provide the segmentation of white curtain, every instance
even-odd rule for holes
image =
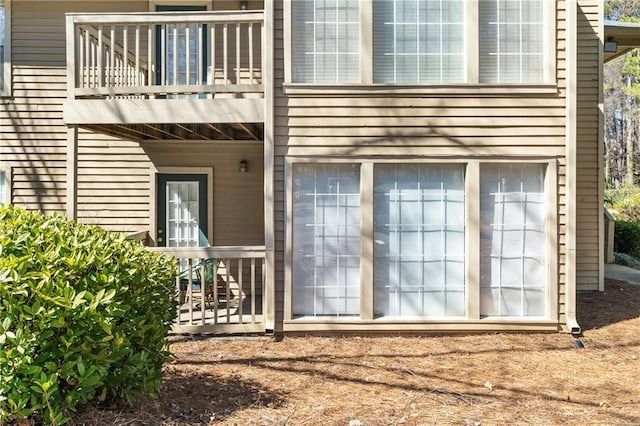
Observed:
[[[546,316],[546,243],[545,239],[546,217],[546,210],[544,188],[544,166],[539,164],[489,164],[481,166],[481,316]]]
[[[390,165],[376,165],[374,175],[375,182],[374,199],[374,288],[374,313],[379,316],[461,316],[465,314],[465,242],[465,218],[464,165],[438,165],[394,164]]]
[[[293,314],[310,316],[333,315],[359,315],[360,308],[360,170],[358,165],[295,164],[293,172]]]

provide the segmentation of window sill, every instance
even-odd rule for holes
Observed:
[[[384,84],[334,84],[328,85],[300,83],[283,83],[283,91],[284,95],[315,95],[319,96],[336,95],[387,95],[410,96],[423,96],[427,95],[440,96],[450,96],[454,95],[465,96],[474,95],[478,96],[501,95],[508,96],[530,94],[554,95],[558,94],[558,87],[556,83],[548,84],[461,84],[439,85],[406,85]]]
[[[328,330],[342,332],[394,331],[414,331],[419,332],[428,331],[441,332],[464,331],[548,331],[557,332],[561,324],[558,320],[554,320],[537,317],[526,318],[522,317],[512,317],[472,319],[455,317],[445,318],[405,318],[391,317],[365,320],[354,317],[303,317],[294,319],[284,320],[283,331],[290,332],[324,331]]]

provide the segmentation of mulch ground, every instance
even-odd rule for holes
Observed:
[[[75,418],[76,425],[374,425],[491,425],[536,424],[602,425],[640,424],[640,287],[607,280],[605,292],[580,294],[578,298],[578,319],[584,331],[583,348],[576,348],[576,339],[567,334],[497,334],[403,337],[286,337],[280,342],[269,339],[172,338],[171,350],[176,358],[165,366],[165,380],[160,398],[131,408],[104,410],[89,406]]]

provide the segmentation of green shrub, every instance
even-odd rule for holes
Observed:
[[[613,208],[614,205],[635,194],[640,194],[640,187],[633,185],[629,185],[628,184],[618,188],[614,188],[606,189],[604,195],[604,203],[605,207],[609,208]]]
[[[631,222],[640,222],[640,193],[636,193],[629,196],[619,201],[613,205],[614,216],[616,220]]]
[[[640,223],[636,222],[632,222],[616,221],[615,225],[614,248],[614,252],[618,253],[622,253],[640,258]]]
[[[140,243],[127,240],[124,236],[107,232],[97,227],[79,225],[60,216],[44,216],[9,206],[0,206],[0,425],[26,418],[49,424],[62,424],[68,421],[78,406],[93,399],[109,402],[122,399],[131,404],[140,396],[157,393],[161,382],[161,368],[168,355],[165,338],[176,315],[175,289],[172,278],[175,272],[175,262],[159,254],[148,251]]]

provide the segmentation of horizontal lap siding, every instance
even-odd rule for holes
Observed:
[[[236,141],[224,142],[193,142],[182,141],[161,143],[153,142],[143,143],[142,147],[156,167],[213,167],[213,238],[212,245],[264,245],[264,231],[263,144]],[[242,160],[246,161],[248,171],[243,173],[239,172],[239,164]],[[149,178],[147,174],[145,185],[149,186]]]
[[[577,216],[576,220],[577,232],[576,248],[577,270],[577,290],[597,290],[601,273],[600,269],[601,265],[599,242],[601,214],[601,168],[600,131],[599,91],[598,93],[600,68],[598,23],[601,18],[597,0],[580,0],[578,11],[578,79],[577,83],[579,104],[577,114],[578,119],[577,128],[578,157],[577,162]]]
[[[284,168],[286,156],[319,156],[399,158],[445,158],[525,156],[554,157],[559,161],[558,173],[559,269],[559,317],[564,320],[564,278],[565,188],[565,135],[564,2],[559,2],[557,29],[557,75],[558,91],[554,94],[486,95],[432,95],[409,96],[370,94],[364,93],[326,96],[297,94],[287,95],[287,88],[282,88],[284,75],[283,42],[283,18],[282,1],[276,1],[276,29],[275,172],[277,326],[282,327],[284,301],[284,254],[286,225]]]
[[[24,1],[14,0],[12,4],[12,36],[13,96],[0,102],[0,165],[11,165],[13,174],[12,201],[17,205],[46,213],[64,212],[66,200],[66,127],[62,119],[62,104],[66,96],[65,12],[112,12],[115,7],[122,12],[149,10],[147,1],[105,2]],[[90,186],[96,183],[115,188],[119,180],[112,176],[113,171],[125,172],[134,164],[146,167],[146,174],[127,178],[129,184],[137,185],[138,193],[126,200],[148,197],[148,160],[142,151],[130,143],[81,131],[79,143],[79,216],[82,221],[102,223],[119,230],[137,229],[148,226],[148,219],[137,218],[118,202],[97,200]],[[110,148],[102,155],[88,154],[97,145]],[[123,227],[115,226],[116,218],[127,224]],[[85,162],[85,155],[90,155],[90,161]]]

